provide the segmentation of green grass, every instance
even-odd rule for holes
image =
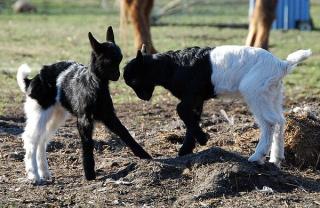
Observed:
[[[109,1],[108,10],[101,9],[99,0],[86,1],[82,0],[33,0],[38,7],[39,14],[13,14],[8,7],[11,3],[6,3],[7,9],[2,10],[0,14],[0,82],[1,86],[0,93],[0,115],[5,113],[9,106],[20,104],[23,95],[18,91],[14,74],[20,64],[27,63],[35,70],[39,70],[41,65],[51,63],[60,60],[71,59],[87,64],[90,51],[87,34],[90,30],[100,40],[105,39],[105,31],[108,25],[112,25],[115,30],[116,40],[122,49],[124,56],[123,64],[136,54],[133,45],[132,29],[131,25],[125,37],[120,38],[118,29],[119,25],[118,8],[113,6],[113,1]],[[247,23],[247,14],[248,6],[246,0],[216,0],[204,5],[199,4],[191,8],[187,8],[175,15],[161,18],[157,26],[152,27],[153,42],[159,51],[179,49],[189,46],[212,46],[228,44],[235,44],[240,45],[244,44],[248,29],[242,28],[220,28],[215,26],[219,24],[234,24],[239,25]],[[315,54],[309,60],[285,79],[288,96],[314,97],[319,95],[320,83],[320,56],[319,31],[303,32],[293,30],[288,32],[278,31],[271,31],[271,51],[278,56],[284,58],[290,53],[297,49],[304,48],[311,48]],[[121,81],[111,84],[111,88],[114,93],[113,98],[115,103],[134,102],[138,100],[131,90]],[[320,2],[312,1],[311,13],[316,27],[320,28]],[[165,91],[158,88],[153,102],[160,102]],[[155,13],[160,6],[168,1],[158,0],[155,9]]]

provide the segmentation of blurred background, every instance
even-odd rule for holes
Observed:
[[[104,40],[107,26],[112,25],[114,29],[116,41],[121,48],[124,55],[124,60],[121,65],[122,66],[131,58],[135,56],[136,50],[133,25],[125,21],[120,30],[120,10],[121,0],[28,0],[29,6],[24,13],[13,6],[16,1],[12,0],[0,0],[0,84],[3,86],[1,100],[8,100],[8,95],[17,95],[17,89],[14,76],[17,68],[23,63],[28,63],[35,71],[40,69],[43,64],[49,64],[59,60],[74,60],[86,64],[89,60],[90,49],[87,35],[90,30],[100,42]],[[248,33],[249,17],[249,7],[251,0],[173,0],[155,0],[151,16],[151,29],[152,39],[155,49],[159,52],[180,49],[191,46],[214,46],[230,44],[245,45]],[[305,97],[318,96],[320,87],[320,56],[319,52],[320,46],[319,42],[320,36],[320,0],[310,0],[310,14],[314,29],[309,31],[294,30],[271,30],[269,42],[269,50],[280,58],[286,58],[287,55],[295,50],[305,48],[311,48],[314,53],[311,59],[304,63],[305,67],[297,70],[286,79],[287,93]],[[116,103],[128,102],[136,99],[130,90],[123,88],[123,82],[113,83],[116,94],[120,94],[125,96],[116,96],[114,99]],[[128,19],[130,23],[130,13]],[[2,106],[7,102],[2,102]]]

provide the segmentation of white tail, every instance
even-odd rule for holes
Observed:
[[[26,64],[22,64],[18,69],[17,76],[16,75],[17,81],[17,82],[21,90],[21,91],[25,93],[26,91],[26,84],[25,80],[27,77],[31,72],[31,71],[30,67]]]
[[[287,59],[286,60],[288,64],[287,68],[287,72],[288,72],[292,71],[297,64],[303,61],[308,58],[312,55],[312,51],[309,49],[307,50],[299,50],[288,55]]]

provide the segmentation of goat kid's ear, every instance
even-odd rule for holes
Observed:
[[[115,43],[113,30],[111,26],[109,26],[107,30],[106,39],[108,41],[109,41],[113,43]]]
[[[138,49],[136,57],[137,60],[142,62],[143,60],[143,55],[140,49],[139,51]]]
[[[91,32],[89,32],[88,35],[90,42],[92,48],[94,52],[99,52],[100,50],[101,45],[93,36]]]
[[[144,44],[142,44],[141,51],[142,54],[147,54],[147,52],[146,45]]]

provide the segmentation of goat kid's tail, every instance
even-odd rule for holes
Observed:
[[[17,78],[17,82],[21,90],[21,91],[25,93],[30,83],[30,80],[27,78],[28,76],[31,72],[31,71],[30,67],[26,64],[22,64],[18,69],[17,75],[16,78]]]
[[[307,50],[299,50],[288,55],[287,60],[286,58],[287,64],[286,70],[288,74],[289,73],[297,66],[297,64],[305,60],[311,56],[312,55],[312,51],[309,49]]]

